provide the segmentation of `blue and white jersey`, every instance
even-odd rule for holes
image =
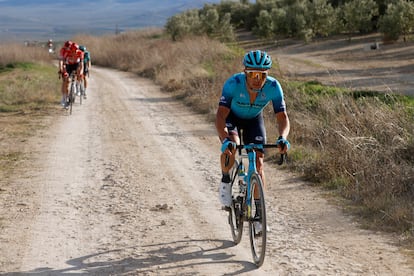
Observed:
[[[253,103],[251,104],[248,90],[246,84],[246,75],[242,72],[234,75],[227,80],[223,86],[222,95],[220,99],[219,105],[228,107],[237,117],[244,119],[252,119],[259,115],[268,104],[272,101],[274,113],[276,113],[287,110],[284,99],[283,91],[279,82],[275,78],[268,76],[263,87],[258,93],[257,97]]]

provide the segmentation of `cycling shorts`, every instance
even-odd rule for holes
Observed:
[[[255,117],[251,119],[244,119],[237,117],[231,110],[226,120],[226,126],[230,134],[240,136],[241,133],[241,140],[243,144],[248,144],[252,143],[257,144],[266,144],[266,131],[263,117],[263,113],[260,113]]]
[[[79,66],[79,63],[74,63],[76,64],[66,64],[65,69],[66,67],[66,72],[70,75],[72,72],[77,70]]]

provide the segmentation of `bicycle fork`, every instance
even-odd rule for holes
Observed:
[[[252,214],[252,203],[251,199],[252,197],[251,195],[252,189],[250,180],[253,173],[257,173],[256,162],[256,153],[253,149],[249,149],[248,151],[248,155],[249,165],[248,173],[246,177],[246,182],[248,183],[247,188],[246,195],[247,215],[247,219],[249,219],[249,220],[253,217]]]

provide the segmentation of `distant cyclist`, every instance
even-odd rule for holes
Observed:
[[[243,143],[248,144],[252,143],[259,144],[266,144],[266,132],[263,117],[263,110],[271,101],[276,116],[276,120],[280,137],[275,142],[280,145],[279,152],[286,153],[290,146],[289,142],[286,140],[290,130],[290,124],[286,109],[283,92],[280,83],[274,78],[267,74],[272,65],[272,59],[266,52],[258,50],[247,52],[243,59],[244,71],[233,75],[224,83],[215,122],[216,127],[219,138],[222,144],[221,149],[221,160],[222,178],[219,190],[219,194],[220,202],[225,206],[230,206],[232,201],[229,171],[233,165],[235,160],[235,146],[241,142],[239,137],[238,130],[242,130]],[[263,168],[264,151],[257,151],[257,169],[265,185],[265,180]],[[260,210],[260,201],[256,200],[256,209]],[[225,158],[229,157],[230,163],[225,167]],[[230,144],[233,150],[228,149]]]
[[[89,70],[91,67],[91,58],[90,53],[91,52],[87,51],[86,46],[81,45],[79,48],[84,54],[83,66],[84,70],[83,78],[82,78],[84,86],[84,97],[86,100],[86,91],[88,83],[87,77],[89,77]]]
[[[47,46],[49,54],[53,54],[54,53],[54,49],[53,40],[51,39],[49,39],[46,46]]]
[[[66,41],[63,46],[60,50],[59,63],[59,72],[63,79],[61,91],[62,91],[62,105],[66,107],[68,106],[68,100],[67,102],[68,97],[69,83],[69,77],[72,71],[76,71],[77,79],[79,82],[83,74],[83,65],[84,53],[80,50],[78,45],[74,42],[70,41]]]

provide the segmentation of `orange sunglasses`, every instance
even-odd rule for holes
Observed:
[[[268,71],[252,70],[245,70],[245,73],[248,78],[258,79],[261,80],[265,79],[268,75]]]

